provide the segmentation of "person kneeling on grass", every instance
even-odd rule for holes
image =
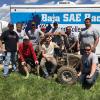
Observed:
[[[32,45],[32,44],[29,39],[28,36],[26,36],[23,38],[23,42],[19,44],[18,49],[19,56],[19,60],[21,63],[21,64],[23,67],[26,74],[26,77],[24,78],[28,78],[29,76],[29,71],[27,66],[28,60],[26,59],[31,59],[29,60],[34,62],[32,63],[35,63],[33,67],[38,64],[38,60],[37,59],[36,54]]]
[[[98,74],[98,60],[96,54],[92,52],[91,45],[87,44],[85,46],[84,52],[85,51],[81,59],[81,64],[80,71],[78,75],[81,82],[82,82],[82,86],[85,88],[88,87],[86,88],[90,88],[95,82],[97,78]]]

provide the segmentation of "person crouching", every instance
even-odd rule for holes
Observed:
[[[34,50],[33,46],[28,37],[29,36],[26,36],[23,38],[23,42],[19,44],[18,49],[19,56],[19,60],[21,64],[22,65],[24,70],[26,74],[26,78],[25,76],[26,80],[29,76],[29,72],[28,67],[27,65],[30,63],[27,61],[31,60],[29,61],[33,61],[34,65],[33,68],[37,63],[38,65],[38,62],[35,51]]]

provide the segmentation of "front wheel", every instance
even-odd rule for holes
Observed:
[[[73,68],[64,66],[62,67],[59,69],[58,68],[57,77],[58,81],[62,84],[73,84],[77,82],[77,73]]]

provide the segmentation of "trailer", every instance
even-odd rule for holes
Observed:
[[[11,5],[10,10],[10,18],[12,23],[16,24],[18,22],[26,23],[27,24],[31,22],[32,21],[36,22],[36,23],[38,27],[45,26],[49,24],[51,24],[56,21],[57,23],[58,21],[59,27],[60,27],[65,30],[67,26],[71,26],[72,30],[72,32],[76,34],[76,36],[78,35],[82,27],[83,29],[84,25],[84,20],[87,18],[91,18],[92,22],[92,24],[99,32],[100,34],[100,5],[95,4],[81,5],[72,5],[68,4],[64,5],[59,5],[59,4],[57,5]],[[97,47],[96,50],[96,54],[97,54],[99,58],[100,56],[100,42],[99,42]]]

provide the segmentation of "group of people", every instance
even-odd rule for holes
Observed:
[[[16,55],[18,55],[18,59],[23,68],[26,73],[26,78],[30,77],[29,76],[29,72],[27,66],[27,58],[30,58],[33,62],[36,67],[37,64],[41,64],[40,65],[44,73],[44,77],[48,79],[49,75],[53,75],[56,69],[57,65],[57,64],[56,60],[54,56],[55,50],[54,50],[55,48],[62,49],[66,49],[68,53],[69,52],[78,52],[80,49],[80,54],[82,55],[81,59],[81,63],[79,67],[80,71],[79,70],[78,75],[83,83],[93,84],[95,82],[97,75],[98,64],[98,60],[95,53],[96,47],[99,41],[99,33],[91,24],[91,20],[90,18],[86,18],[85,21],[85,26],[87,26],[83,29],[81,31],[79,34],[79,38],[76,38],[74,34],[71,32],[71,28],[69,25],[66,29],[66,32],[62,31],[58,26],[58,23],[56,22],[53,23],[53,26],[47,33],[46,30],[41,29],[37,29],[36,25],[33,21],[31,25],[31,30],[29,30],[26,34],[25,30],[22,29],[22,24],[17,22],[16,27],[14,30],[14,25],[11,23],[8,24],[8,30],[4,31],[1,36],[0,39],[5,45],[5,59],[3,65],[4,63],[4,69],[3,76],[6,77],[9,75],[9,67],[10,61],[12,64],[12,70],[15,71],[16,71],[17,67],[16,66]],[[50,72],[48,72],[46,67],[45,64],[47,62],[51,62],[52,66],[52,67]],[[36,52],[36,51],[38,47],[41,52],[42,56],[42,58],[40,62],[38,60],[37,54],[40,52]],[[64,48],[63,48],[62,44],[64,44]]]

